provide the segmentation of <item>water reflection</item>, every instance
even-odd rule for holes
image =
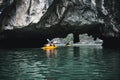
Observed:
[[[80,47],[73,47],[73,54],[74,52],[73,56],[75,57],[79,57],[80,55]]]
[[[57,57],[57,50],[55,49],[47,49],[45,50],[47,58],[53,58]]]
[[[112,80],[120,80],[120,75],[119,77],[120,73],[120,50],[114,49],[105,49],[107,50],[103,50],[103,54],[102,57],[105,63],[106,68],[105,66],[106,70],[106,74],[104,75],[111,75],[108,77]],[[107,77],[105,76],[104,76],[105,78]]]
[[[102,50],[104,49],[97,47],[91,47],[87,46],[85,47],[81,47],[77,46],[79,47],[61,47],[57,49],[49,50],[44,51],[40,49],[22,49],[4,50],[0,50],[0,80],[120,80],[120,76],[119,78],[120,72],[120,50],[106,49]]]

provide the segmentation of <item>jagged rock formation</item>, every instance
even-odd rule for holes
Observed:
[[[8,39],[8,35],[10,33],[9,37],[13,37],[16,38],[16,37],[20,40],[21,38],[28,37],[27,42],[30,37],[33,41],[34,40],[34,37],[37,41],[40,34],[42,38],[40,39],[43,40],[47,38],[61,37],[65,37],[67,34],[72,33],[73,33],[76,38],[75,37],[75,42],[78,42],[77,37],[79,34],[88,33],[88,35],[92,35],[95,39],[96,38],[98,37],[104,41],[103,46],[106,47],[115,47],[117,44],[119,47],[120,41],[119,43],[120,37],[119,33],[120,31],[119,18],[120,10],[119,12],[120,1],[118,0],[108,1],[110,0],[53,0],[55,1],[50,0],[46,1],[46,0],[8,0],[7,7],[3,8],[4,7],[0,8],[1,10],[0,21],[1,21],[0,25],[1,35],[0,37],[1,39],[7,36],[6,40]],[[13,36],[14,33],[16,33],[17,34]],[[24,36],[24,34],[27,34],[27,36]],[[7,15],[6,12],[9,12]],[[41,39],[43,38],[44,36],[44,39]],[[32,37],[31,35],[32,33]]]
[[[1,8],[5,8],[0,10],[2,10],[1,13],[2,14],[0,18],[2,23],[1,22],[2,29],[7,30],[13,29],[16,28],[22,28],[30,24],[31,23],[37,23],[44,14],[49,6],[50,6],[50,4],[48,0],[7,0],[7,3],[6,0],[3,0],[1,3]]]

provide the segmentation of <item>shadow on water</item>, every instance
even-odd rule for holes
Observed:
[[[104,75],[111,75],[108,77],[112,80],[120,80],[120,75],[119,77],[120,73],[120,50],[118,49],[103,49],[103,53],[102,57],[105,63],[106,67],[106,74]]]
[[[73,47],[74,58],[75,57],[80,57],[80,47]]]
[[[0,49],[0,80],[120,80],[120,76],[119,78],[120,72],[120,50],[108,49],[104,49],[97,47],[86,46],[82,47],[76,46],[78,47],[60,47],[56,49],[51,50],[47,50],[45,51],[38,48],[20,49],[9,49],[3,50],[5,49]]]

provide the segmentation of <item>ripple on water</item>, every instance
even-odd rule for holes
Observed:
[[[119,74],[120,74],[120,51],[118,50],[108,50],[97,47],[83,46],[84,47],[77,46],[75,47],[59,47],[53,54],[49,53],[49,55],[44,51],[40,49],[35,48],[33,49],[22,49],[4,50],[0,50],[0,65],[1,69],[0,74],[0,80],[120,80]]]

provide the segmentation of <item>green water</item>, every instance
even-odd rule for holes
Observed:
[[[101,47],[93,46],[79,46],[75,47],[60,47],[55,50],[49,51],[50,50],[44,51],[38,48],[26,49],[0,49],[0,80],[120,80],[120,76],[119,78],[120,72],[120,52],[119,50],[111,49],[104,49],[104,51]]]

